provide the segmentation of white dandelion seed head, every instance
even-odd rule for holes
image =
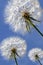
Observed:
[[[21,39],[16,37],[17,38],[13,37],[9,37],[11,38],[8,38],[2,41],[1,46],[0,45],[1,54],[5,59],[9,59],[12,58],[12,60],[14,56],[11,56],[11,52],[12,54],[11,50],[14,48],[15,48],[17,53],[20,57],[24,56],[24,55],[26,52],[26,46],[27,48],[25,40]]]
[[[30,13],[32,17],[35,17],[33,18],[38,19],[39,18],[41,14],[40,7],[38,0],[10,0],[8,3],[8,4],[5,9],[4,13],[5,17],[4,15],[5,20],[5,24],[6,23],[10,25],[10,29],[11,27],[14,32],[18,31],[19,32],[20,31],[24,33],[25,32],[27,32],[25,20],[22,16],[22,13],[20,13],[25,11]]]
[[[39,59],[43,58],[43,51],[39,48],[35,48],[31,50],[30,50],[28,54],[28,58],[29,56],[30,60],[35,61],[37,61],[36,57],[34,56],[38,55]]]

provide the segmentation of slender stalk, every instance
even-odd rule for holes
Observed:
[[[31,19],[35,21],[39,22],[41,22],[32,17],[30,17]]]
[[[43,35],[38,28],[34,25],[30,19],[26,20],[28,19],[25,20],[32,25],[43,38]]]
[[[38,61],[40,64],[41,65],[42,65],[39,59],[38,60]]]
[[[37,31],[42,37],[43,35],[37,27],[31,22],[31,24]]]
[[[16,55],[19,57],[20,57],[17,52],[16,51]]]
[[[14,60],[15,58],[16,65],[18,65],[17,58],[16,60],[16,55],[14,55]]]
[[[26,27],[27,31],[30,31],[30,27],[29,22],[28,24],[25,20],[26,24]]]

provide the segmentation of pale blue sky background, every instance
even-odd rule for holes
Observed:
[[[11,31],[13,30],[9,29],[9,25],[5,24],[4,21],[4,16],[3,18],[4,14],[3,16],[4,10],[4,9],[8,1],[9,0],[0,0],[0,44],[1,42],[1,41],[8,37],[14,36],[18,36],[26,40],[27,44],[27,51],[26,55],[18,60],[18,64],[21,65],[36,65],[37,63],[34,63],[29,59],[27,55],[28,55],[28,51],[33,48],[37,47],[43,49],[43,37],[40,36],[40,34],[38,34],[38,32],[34,29],[31,30],[31,33],[29,33],[23,36],[19,34],[17,34]],[[11,61],[5,60],[0,54],[0,65],[15,65],[15,62],[10,60]],[[42,19],[42,22],[39,26],[40,31],[43,33],[43,15],[41,21]],[[43,0],[39,0],[41,8],[43,9]],[[39,65],[40,64],[38,64],[38,65]]]

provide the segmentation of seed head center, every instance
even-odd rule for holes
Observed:
[[[23,12],[22,15],[22,17],[26,18],[24,19],[29,19],[30,15],[28,12]]]
[[[36,59],[37,59],[38,61],[39,57],[36,53],[35,58]]]
[[[12,51],[12,53],[16,53],[16,49],[14,48],[10,51]]]

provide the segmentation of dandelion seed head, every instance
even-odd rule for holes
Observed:
[[[9,37],[11,38],[8,38],[2,41],[0,48],[1,51],[1,55],[6,59],[8,59],[12,58],[13,59],[15,57],[10,54],[13,52],[17,52],[17,53],[20,57],[24,56],[24,55],[26,51],[26,46],[27,48],[25,40],[21,39],[16,37],[17,38],[13,37]]]
[[[22,16],[22,12],[29,12],[32,17],[36,19],[38,19],[39,18],[41,14],[40,7],[38,0],[10,0],[8,3],[8,4],[5,9],[4,15],[6,16],[4,16],[5,22],[5,23],[9,24],[11,29],[15,32],[18,32],[16,31],[20,32],[21,30],[21,33],[27,32],[25,20]]]
[[[43,51],[39,48],[35,48],[31,50],[30,50],[28,54],[28,56],[30,59],[30,60],[34,61],[38,61],[36,60],[43,58]]]

